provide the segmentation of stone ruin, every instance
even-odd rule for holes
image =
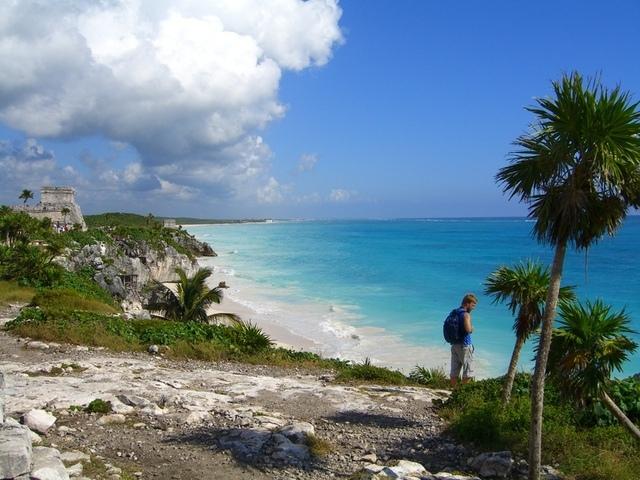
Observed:
[[[41,199],[39,203],[33,206],[23,205],[14,207],[14,210],[27,213],[31,216],[39,219],[50,218],[53,225],[69,226],[70,227],[76,224],[80,225],[83,231],[87,229],[81,210],[75,199],[75,189],[70,187],[61,187],[45,186],[41,188]],[[62,211],[68,208],[68,213]]]

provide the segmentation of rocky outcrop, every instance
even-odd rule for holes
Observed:
[[[73,253],[55,260],[68,270],[77,271],[87,267],[94,269],[94,280],[113,296],[120,300],[124,310],[136,318],[149,318],[149,313],[142,306],[147,303],[151,290],[150,286],[155,282],[170,282],[177,281],[176,268],[181,268],[190,276],[197,271],[198,265],[195,259],[177,251],[174,247],[162,243],[162,247],[152,247],[146,241],[117,240],[112,243],[102,242],[85,246]]]
[[[184,231],[182,231],[173,233],[172,237],[175,242],[196,256],[200,256],[213,257],[217,256],[216,252],[212,249],[210,245],[205,242],[199,241],[193,236]]]

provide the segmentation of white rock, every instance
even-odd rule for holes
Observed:
[[[0,373],[0,423],[1,425],[4,421],[4,401],[5,391],[4,393],[5,385],[4,375],[1,371]]]
[[[191,412],[184,417],[183,422],[188,425],[194,425],[203,423],[212,419],[211,415],[207,412],[203,412],[195,411]]]
[[[115,397],[108,400],[111,402],[111,409],[113,413],[121,414],[126,415],[133,413],[135,411],[134,407],[125,404]]]
[[[126,422],[126,417],[122,414],[111,414],[109,415],[105,415],[98,419],[97,424],[99,425],[122,424]]]
[[[52,415],[44,410],[34,409],[24,414],[22,418],[22,423],[32,430],[33,430],[39,433],[46,433],[49,428],[56,422],[56,418]]]
[[[491,477],[506,478],[510,476],[514,461],[513,460],[511,451],[503,451],[501,452],[497,452],[483,453],[469,460],[468,463],[472,468],[478,472],[481,477]]]
[[[32,447],[31,440],[28,429],[24,426],[5,423],[4,425],[0,425],[0,478],[13,478],[28,473],[32,462]]]
[[[369,454],[364,455],[359,459],[362,461],[363,461],[367,462],[371,464],[375,464],[377,461],[377,456],[375,453],[371,453]]]
[[[469,476],[453,474],[446,472],[439,472],[431,476],[435,480],[480,480],[480,478],[473,476]]]
[[[26,348],[30,349],[43,350],[47,350],[50,348],[49,345],[43,342],[35,341],[31,341],[26,344]]]
[[[400,460],[397,465],[390,467],[385,467],[382,472],[390,478],[404,478],[410,476],[418,476],[427,475],[428,473],[424,466],[418,463],[405,460]]]
[[[77,351],[85,352],[89,351],[89,347],[80,345],[76,346],[76,348]]]
[[[148,348],[148,352],[151,354],[157,354],[159,351],[159,347],[156,345],[150,345]]]
[[[42,444],[42,438],[37,433],[32,431],[33,430],[29,430],[29,434],[31,439],[32,445],[39,445],[41,442]]]
[[[67,468],[66,469],[69,476],[70,477],[78,477],[82,475],[83,469],[83,464],[81,463],[77,463]]]
[[[294,422],[279,429],[279,433],[280,433],[295,443],[303,443],[307,436],[313,435],[315,434],[315,430],[313,425],[307,422]]]
[[[121,394],[117,395],[117,399],[126,405],[133,407],[144,408],[152,403],[148,400],[139,396],[134,395],[130,394]]]
[[[54,448],[44,447],[33,447],[33,466],[30,474],[31,476],[31,480],[69,480],[69,475],[65,467],[60,458],[60,452]]]
[[[76,429],[74,428],[63,425],[58,427],[57,428],[58,432],[64,434],[76,432]]]
[[[375,474],[381,472],[385,467],[381,465],[371,463],[366,465],[363,468],[364,471],[368,473]]]
[[[75,450],[71,450],[73,451],[68,451],[62,452],[60,456],[61,460],[65,463],[75,463],[85,461],[90,461],[90,456],[81,451]]]

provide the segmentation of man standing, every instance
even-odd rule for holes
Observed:
[[[473,378],[473,356],[474,348],[472,342],[471,335],[473,328],[470,312],[477,306],[477,297],[472,293],[468,293],[463,297],[462,304],[457,310],[461,327],[461,342],[452,344],[451,347],[451,365],[450,376],[451,386],[455,387],[462,369],[462,383],[466,383]]]

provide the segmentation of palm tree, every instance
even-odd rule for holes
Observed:
[[[34,198],[33,192],[32,191],[27,189],[23,189],[21,193],[18,198],[21,199],[23,199],[23,203],[26,204],[27,201]]]
[[[617,87],[609,92],[597,79],[584,82],[580,74],[572,73],[553,83],[555,98],[537,99],[537,106],[526,108],[536,116],[532,131],[519,137],[515,143],[520,149],[511,154],[510,164],[499,171],[496,178],[511,198],[515,196],[529,205],[529,217],[535,220],[533,231],[538,241],[555,247],[550,280],[542,321],[542,328],[532,384],[532,408],[529,444],[529,480],[540,479],[542,417],[545,373],[566,250],[569,244],[579,249],[586,249],[606,233],[612,235],[623,221],[629,208],[640,205],[640,114],[637,103],[631,103],[630,94]]]
[[[640,441],[640,430],[624,413],[606,393],[613,370],[621,370],[623,364],[639,345],[625,335],[636,333],[629,328],[630,319],[624,310],[616,313],[611,311],[611,307],[599,300],[594,303],[586,302],[586,307],[577,303],[560,303],[560,326],[553,333],[549,359],[549,376],[560,381],[564,392],[582,403],[588,400],[600,399],[611,413]]]
[[[211,276],[212,272],[210,268],[200,268],[192,277],[188,277],[183,269],[177,267],[175,271],[179,278],[176,291],[163,286],[163,294],[160,301],[148,305],[149,310],[163,311],[165,319],[177,321],[193,321],[206,323],[226,318],[238,321],[241,319],[236,315],[229,313],[220,313],[208,316],[206,309],[213,303],[220,303],[223,297],[223,290],[227,286],[218,286],[210,290],[205,281]]]
[[[67,215],[72,212],[71,211],[68,207],[63,207],[61,210],[61,214],[63,215],[64,221],[65,227],[67,223]]]
[[[516,335],[516,340],[502,392],[502,399],[503,405],[509,403],[519,358],[522,347],[531,334],[539,328],[542,317],[542,311],[549,285],[550,279],[549,271],[540,264],[530,260],[512,267],[502,266],[490,274],[485,283],[485,294],[493,296],[493,303],[500,303],[507,302],[508,308],[515,317],[513,328]],[[561,300],[573,300],[575,295],[571,286],[560,288],[559,296]]]

